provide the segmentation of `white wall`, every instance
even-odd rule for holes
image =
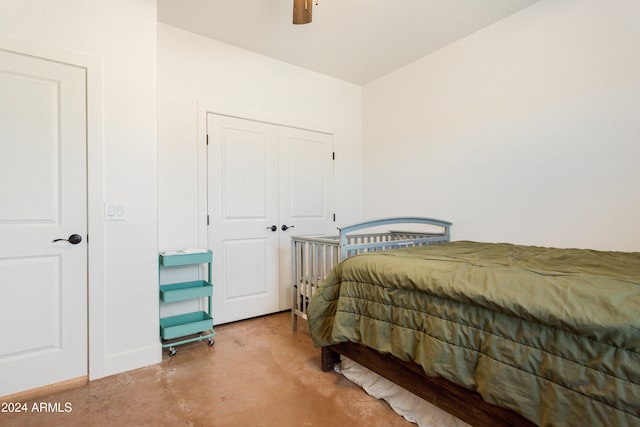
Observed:
[[[158,146],[159,190],[159,244],[161,251],[207,245],[198,235],[204,219],[199,213],[198,172],[198,141],[203,144],[204,132],[203,123],[198,123],[198,105],[212,107],[219,113],[236,114],[250,118],[259,117],[277,123],[333,133],[337,158],[335,167],[337,220],[342,224],[360,220],[362,205],[361,128],[362,89],[358,86],[316,73],[163,24],[158,24]]]
[[[571,246],[621,250],[640,250],[640,199],[637,194],[640,183],[640,37],[640,2],[633,0],[545,0],[370,84],[364,87],[364,214],[366,218],[411,213],[454,221],[454,238],[558,246]]]
[[[89,82],[100,74],[102,87],[89,84],[89,96],[98,102],[89,105],[89,115],[99,113],[96,122],[101,129],[90,128],[88,133],[100,136],[89,141],[89,203],[90,207],[89,228],[91,233],[89,246],[90,338],[90,371],[93,378],[159,362],[157,282],[156,63],[156,0],[56,0],[3,0],[0,6],[0,34],[9,37],[93,58],[99,66],[89,69]],[[105,201],[124,203],[126,210],[126,221],[103,222],[102,206]]]

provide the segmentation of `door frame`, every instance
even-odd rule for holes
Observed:
[[[6,36],[0,35],[0,49],[37,58],[58,62],[84,69],[86,78],[87,164],[87,232],[91,239],[90,244],[87,238],[87,280],[88,350],[87,371],[90,381],[105,376],[105,308],[104,295],[105,291],[104,268],[105,259],[104,246],[105,242],[103,216],[104,185],[103,180],[103,113],[102,109],[103,99],[102,85],[103,81],[103,63],[100,59],[60,49]]]
[[[207,219],[208,193],[207,148],[207,114],[214,114],[258,122],[262,122],[274,125],[300,129],[331,135],[334,139],[334,151],[336,140],[336,134],[330,126],[314,123],[307,123],[266,112],[252,109],[218,104],[205,101],[197,101],[197,108],[197,225],[197,246],[209,248]],[[332,173],[335,192],[335,164]]]

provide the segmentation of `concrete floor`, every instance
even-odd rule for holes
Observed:
[[[210,347],[204,342],[192,343],[178,347],[177,355],[170,358],[165,350],[160,364],[93,381],[85,386],[25,402],[29,411],[25,413],[0,413],[0,426],[16,426],[245,426],[408,426],[413,425],[398,415],[384,402],[370,396],[339,374],[320,372],[319,350],[314,348],[304,324],[294,334],[290,328],[290,313],[286,312],[216,327],[215,346]],[[52,413],[32,412],[33,402],[57,405],[68,412]]]

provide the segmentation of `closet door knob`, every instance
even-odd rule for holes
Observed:
[[[82,241],[82,237],[78,234],[71,234],[68,239],[59,238],[52,241],[55,242],[62,241],[66,241],[74,245],[79,243]]]
[[[270,229],[273,232],[277,231],[277,226],[275,225],[273,225],[269,227],[266,227],[266,229]]]
[[[295,228],[295,226],[288,226],[283,224],[281,228],[282,231],[285,231],[290,228]]]

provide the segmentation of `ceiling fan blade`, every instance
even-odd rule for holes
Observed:
[[[306,24],[312,22],[312,8],[313,0],[293,0],[293,24]]]

